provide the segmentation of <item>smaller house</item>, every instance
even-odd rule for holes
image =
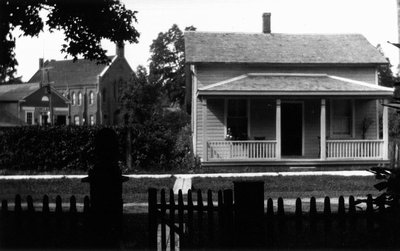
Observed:
[[[69,108],[69,101],[54,89],[46,85],[42,86],[38,83],[23,83],[25,84],[0,85],[0,127],[28,125],[44,125],[52,123],[52,122],[57,125],[63,125],[68,124]],[[51,119],[52,116],[53,122]]]
[[[389,63],[364,36],[357,34],[294,34],[272,33],[270,25],[270,13],[264,13],[263,18],[263,33],[206,32],[194,31],[185,32],[185,54],[187,66],[190,70],[187,79],[191,93],[193,144],[194,153],[200,157],[203,165],[215,167],[226,166],[316,166],[372,165],[388,162],[388,106],[381,108],[393,95],[393,89],[378,85],[378,66]]]

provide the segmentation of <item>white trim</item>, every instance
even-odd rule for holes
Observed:
[[[334,112],[333,104],[333,100],[339,100],[337,99],[331,99],[329,100],[330,104],[330,108],[329,106],[330,114],[330,119],[329,124],[330,130],[329,134],[330,138],[336,138],[345,137],[354,138],[356,137],[355,130],[355,100],[353,99],[343,99],[345,100],[349,100],[351,103],[351,126],[352,126],[350,134],[346,135],[337,135],[333,134],[333,110]]]
[[[383,149],[383,159],[386,160],[388,159],[388,147],[389,141],[388,122],[388,108],[387,106],[383,106],[383,124],[382,129],[383,127],[383,142],[384,140]],[[385,99],[383,104],[387,104],[389,100]]]
[[[248,74],[243,74],[245,75],[241,75],[237,77],[236,77],[226,80],[212,84],[206,86],[198,89],[200,90],[198,91],[203,90],[207,90],[211,88],[226,84],[227,83],[228,83],[242,79],[248,77]]]
[[[54,111],[63,111],[68,112],[68,107],[54,107],[54,109],[53,107]]]
[[[393,92],[394,90],[394,88],[385,87],[360,81],[350,79],[336,76],[328,75],[328,77],[334,79],[359,85],[371,88],[375,88],[376,89],[385,91],[389,91]]]
[[[227,119],[228,115],[227,117],[228,109],[228,99],[226,98],[224,98],[224,138],[228,137],[227,136]]]
[[[251,120],[250,113],[251,115],[250,110],[251,112],[250,107],[250,99],[248,98],[246,99],[247,105],[246,113],[247,119],[247,133],[248,139],[251,139]]]
[[[31,120],[32,118],[32,123],[28,125],[33,125],[35,124],[34,117],[34,109],[33,111],[31,110],[26,110],[25,113],[25,123],[29,124],[28,123],[27,119],[28,113],[32,115],[32,117]]]
[[[281,159],[281,101],[280,99],[276,99],[276,143],[276,159],[279,160]]]
[[[363,96],[382,97],[392,97],[393,93],[384,92],[378,91],[380,92],[372,91],[355,91],[347,92],[349,91],[333,92],[326,91],[320,92],[314,91],[305,90],[307,91],[206,91],[198,92],[198,95],[219,95],[219,96],[223,95],[238,96],[255,96],[253,95],[262,96],[360,96],[365,97]]]
[[[25,111],[34,111],[35,109],[35,107],[28,107],[22,106],[22,110]]]
[[[104,76],[104,75],[114,62],[117,58],[117,56],[114,56],[114,57],[111,61],[109,65],[106,66],[98,76],[100,77],[100,78]]]
[[[193,133],[192,142],[193,146],[193,150],[195,154],[198,154],[197,143],[197,97],[197,78],[195,73],[196,69],[195,70],[195,65],[190,65],[191,72],[194,74],[191,74],[192,78],[192,101],[191,99],[192,105],[192,114],[193,118],[192,123],[193,121],[192,129]]]
[[[326,160],[326,99],[321,99],[320,110],[320,159],[322,160]]]

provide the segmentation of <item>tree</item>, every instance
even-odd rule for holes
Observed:
[[[15,38],[12,31],[19,28],[24,36],[38,36],[46,24],[50,32],[57,30],[63,30],[65,37],[65,42],[62,46],[61,52],[65,53],[72,56],[75,61],[80,54],[86,59],[95,60],[99,63],[110,63],[106,55],[106,51],[102,48],[100,43],[102,39],[108,39],[115,43],[120,44],[127,40],[130,43],[138,43],[139,33],[132,24],[137,21],[135,16],[137,12],[126,9],[124,5],[118,0],[33,0],[0,0],[0,84],[14,77],[18,63],[15,57]],[[43,20],[40,15],[45,10],[47,14],[47,19]]]
[[[150,59],[150,81],[162,86],[163,95],[165,95],[170,103],[183,105],[185,93],[185,71],[184,38],[183,33],[175,23],[168,31],[159,33],[157,38],[153,42],[150,47],[151,56]],[[192,26],[185,28],[185,31],[193,31],[197,29]]]
[[[386,56],[386,58],[388,62],[387,64],[381,65],[378,66],[378,84],[382,86],[391,87],[393,87],[394,82],[394,78],[393,73],[391,69],[391,65],[392,66],[388,58]],[[381,56],[385,56],[383,52],[382,48],[380,44],[377,45],[377,50],[383,55]]]
[[[147,71],[145,67],[139,65],[134,73],[133,72],[132,78],[127,84],[122,92],[121,99],[121,103],[122,105],[129,123],[132,124],[142,124],[146,121],[150,120],[160,112],[159,103],[160,89],[157,84],[153,84],[149,82],[148,75]]]

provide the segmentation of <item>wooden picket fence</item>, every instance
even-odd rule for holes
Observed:
[[[318,212],[315,198],[311,196],[308,213],[302,210],[303,201],[297,198],[295,213],[285,213],[283,198],[277,199],[277,207],[274,207],[272,198],[268,199],[263,221],[263,240],[255,245],[250,242],[251,247],[274,248],[299,248],[303,249],[314,248],[371,248],[400,247],[400,218],[399,210],[389,210],[383,207],[374,208],[372,195],[368,195],[363,209],[359,208],[353,196],[350,196],[347,205],[342,195],[339,199],[337,212],[332,212],[330,198],[325,198],[323,211]],[[168,204],[165,190],[149,189],[149,247],[154,249],[159,248],[163,250],[170,249],[200,248],[215,249],[236,247],[238,237],[235,226],[235,207],[232,190],[219,191],[215,203],[212,190],[207,191],[206,205],[203,201],[202,191],[193,192],[189,190],[185,202],[183,194],[179,191],[177,198],[171,189],[169,193]],[[158,194],[161,194],[158,202]]]
[[[22,199],[20,195],[16,195],[14,202],[13,209],[7,200],[2,201],[0,217],[0,248],[26,248],[30,249],[41,248],[81,248],[90,247],[90,239],[87,221],[90,201],[88,195],[84,199],[83,211],[78,211],[75,197],[71,196],[69,200],[69,210],[63,210],[61,197],[57,196],[55,202],[55,208],[51,209],[48,195],[43,196],[41,209],[35,208],[33,200],[31,196],[27,196],[26,203],[22,204]]]

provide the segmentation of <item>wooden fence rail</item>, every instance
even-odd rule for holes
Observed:
[[[26,249],[43,248],[81,248],[90,247],[90,234],[88,230],[88,215],[90,202],[88,195],[84,199],[83,208],[80,212],[77,208],[77,204],[75,196],[70,197],[68,206],[63,208],[62,200],[61,196],[57,196],[55,200],[55,206],[51,206],[48,195],[44,195],[40,206],[35,205],[31,196],[26,196],[26,203],[22,203],[22,199],[20,195],[16,195],[12,206],[7,200],[2,200],[1,204],[0,223],[0,248],[22,248]]]
[[[318,213],[316,199],[312,196],[308,202],[297,198],[294,213],[285,212],[283,198],[278,198],[276,206],[271,198],[267,200],[263,221],[264,226],[263,233],[262,248],[352,248],[373,247],[377,248],[392,247],[400,247],[400,219],[398,211],[388,210],[382,208],[374,208],[372,196],[368,195],[366,205],[363,209],[359,208],[354,197],[350,196],[347,204],[341,195],[338,200],[337,211],[333,212],[330,197],[325,197],[323,211]],[[178,194],[177,203],[174,193],[170,191],[168,204],[165,190],[149,189],[149,247],[154,249],[158,247],[164,250],[168,248],[172,250],[178,248],[210,248],[214,249],[236,247],[241,236],[238,235],[237,223],[235,214],[236,206],[233,200],[233,190],[226,190],[215,193],[207,191],[204,205],[202,191],[188,191],[185,204],[181,190]],[[304,202],[309,203],[309,210],[304,212],[303,207]],[[160,201],[156,198],[160,194]],[[254,247],[254,242],[249,245]],[[217,198],[212,197],[216,194]],[[158,234],[162,237],[157,238]]]

